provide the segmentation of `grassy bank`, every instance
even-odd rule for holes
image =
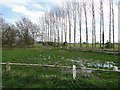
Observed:
[[[109,88],[119,88],[119,77],[120,73],[116,72],[111,72],[95,71],[91,74],[86,76],[86,74],[85,73],[81,73],[77,74],[76,80],[73,80],[72,77],[72,73],[68,72],[67,72],[66,68],[65,71],[60,69],[61,68],[46,68],[34,66],[17,66],[11,65],[11,69],[9,73],[7,72],[6,72],[4,64],[3,67],[2,77],[3,85],[4,88],[8,87],[11,88],[11,87],[16,88],[60,88],[58,87],[65,88]],[[56,47],[52,47],[38,46],[39,47],[31,48],[27,48],[25,49],[21,48],[7,49],[3,48],[2,53],[2,62],[6,62],[25,63],[32,63],[43,64],[66,65],[71,66],[74,64],[73,63],[77,65],[78,68],[78,64],[75,63],[70,61],[69,59],[75,60],[79,60],[81,59],[83,60],[94,61],[98,60],[103,62],[107,61],[111,61],[115,63],[118,66],[120,66],[119,55],[117,54],[111,54],[96,52],[85,52],[77,50],[68,50]]]

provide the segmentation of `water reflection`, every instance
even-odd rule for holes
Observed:
[[[116,67],[114,62],[106,61],[108,62],[100,62],[99,60],[95,61],[91,60],[77,60],[69,59],[70,61],[75,63],[79,64],[80,67],[92,68],[96,68],[109,69],[118,70],[118,69],[117,65]]]

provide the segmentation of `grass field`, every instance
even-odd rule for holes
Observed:
[[[13,65],[11,66],[11,70],[8,74],[5,70],[5,66],[3,64],[2,73],[2,79],[3,87],[6,88],[12,88],[10,87],[17,88],[61,88],[86,88],[119,88],[120,78],[119,77],[120,73],[116,72],[95,71],[88,77],[83,73],[81,73],[77,74],[76,80],[73,80],[72,77],[72,73],[62,71],[60,68],[46,68],[34,66],[17,66]],[[114,62],[116,66],[120,66],[119,55],[117,54],[111,54],[96,52],[85,52],[77,50],[68,50],[56,47],[50,47],[40,46],[42,45],[39,46],[34,48],[30,48],[22,49],[24,48],[7,49],[3,48],[2,53],[2,62],[7,62],[22,63],[43,64],[61,65],[72,66],[74,63],[78,68],[79,66],[79,64],[74,62],[71,62],[70,59],[75,60],[97,61],[106,62],[106,61],[110,61]]]
[[[3,68],[3,87],[6,88],[118,88],[119,86],[119,77],[120,73],[114,72],[106,72],[96,71],[91,74],[91,76],[87,77],[83,75],[85,74],[79,73],[81,74],[77,74],[76,80],[73,80],[72,78],[72,74],[70,73],[62,73],[60,69],[52,68],[53,69],[49,68],[33,67],[14,66],[10,67],[12,68],[9,74],[5,72],[4,65]]]
[[[103,48],[100,48],[100,44],[96,44],[96,49],[95,47],[93,48],[92,49],[92,44],[89,43],[87,48],[86,49],[86,44],[82,44],[80,48],[80,44],[75,44],[75,48],[73,43],[71,43],[71,45],[70,43],[71,48],[83,49],[84,51],[84,49],[93,50],[101,50]],[[116,51],[118,51],[119,47],[119,44],[115,44],[114,46],[114,50],[113,48],[109,49],[106,49],[104,45],[104,48],[103,50]],[[102,44],[101,47],[103,47]],[[68,45],[69,47],[69,44]]]

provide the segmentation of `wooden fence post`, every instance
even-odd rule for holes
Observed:
[[[9,72],[10,70],[10,63],[8,61],[6,64],[6,71]]]
[[[73,79],[77,78],[76,77],[76,67],[77,66],[73,65]]]

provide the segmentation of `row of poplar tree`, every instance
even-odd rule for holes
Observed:
[[[88,26],[87,9],[89,9],[85,7],[87,7],[87,3],[85,2],[80,2],[74,1],[72,2],[63,2],[62,7],[55,7],[50,10],[51,11],[45,12],[45,13],[41,18],[40,16],[39,21],[36,25],[36,23],[32,23],[28,18],[23,17],[18,21],[14,24],[10,24],[6,23],[5,22],[3,18],[0,19],[2,32],[2,45],[4,46],[13,47],[17,45],[18,46],[22,46],[26,47],[29,45],[34,45],[35,39],[38,38],[39,38],[41,42],[45,42],[64,43],[72,43],[72,37],[74,40],[74,48],[76,45],[76,41],[77,43],[76,37],[80,37],[79,38],[80,47],[82,47],[82,19],[84,14],[85,29],[86,35],[85,33],[86,39],[86,46],[87,48],[89,43],[88,40],[91,37],[88,37]],[[100,0],[100,47],[104,47],[105,43],[104,45],[104,23],[103,0]],[[96,30],[95,15],[94,0],[92,0],[91,4],[92,20],[92,47],[95,48],[96,46]],[[113,29],[112,27],[113,35],[113,46],[114,44],[114,15],[113,2],[114,1],[110,0],[110,17],[109,22],[110,20],[109,27],[109,41],[108,45],[111,44],[111,18],[112,16]],[[77,36],[77,30],[79,30],[79,36]],[[71,46],[71,44],[68,45]]]

